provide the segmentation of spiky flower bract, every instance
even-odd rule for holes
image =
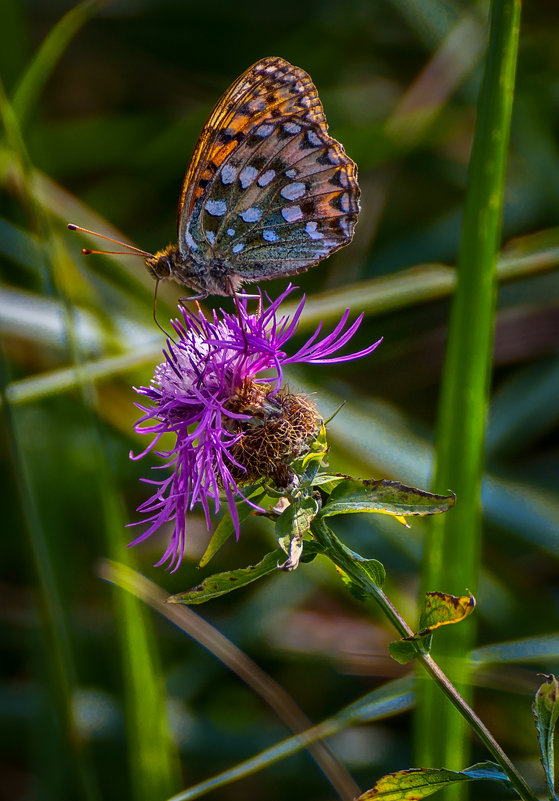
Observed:
[[[165,563],[175,571],[181,563],[186,543],[186,514],[200,503],[209,528],[211,511],[218,512],[223,499],[227,503],[238,537],[239,527],[235,498],[244,498],[242,485],[262,479],[271,481],[280,487],[293,479],[288,463],[303,452],[305,440],[312,436],[318,423],[318,414],[305,396],[295,395],[282,386],[284,366],[297,363],[330,364],[352,360],[372,353],[381,340],[358,352],[347,355],[334,355],[350,341],[360,325],[363,315],[346,329],[349,313],[348,308],[333,332],[319,339],[323,323],[295,354],[288,356],[285,349],[297,329],[305,301],[304,296],[292,317],[281,315],[281,305],[294,288],[290,285],[275,301],[261,296],[256,313],[249,313],[247,298],[237,299],[236,314],[231,314],[221,309],[212,313],[210,319],[179,306],[181,318],[171,322],[176,338],[168,339],[163,362],[156,367],[150,385],[135,390],[148,399],[149,405],[137,404],[143,413],[135,428],[138,433],[153,435],[151,443],[143,452],[130,458],[140,458],[156,447],[162,436],[170,432],[176,436],[174,448],[157,454],[168,460],[162,466],[173,470],[164,480],[143,480],[156,486],[153,496],[137,508],[150,526],[131,545],[145,540],[167,521],[175,521],[173,535],[159,565]]]

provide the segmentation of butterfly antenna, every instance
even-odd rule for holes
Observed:
[[[92,250],[93,249],[83,248],[82,251],[83,255],[99,254],[120,255],[137,255],[146,258],[150,258],[154,255],[134,246],[105,235],[90,230],[74,224],[68,224],[67,226],[69,230],[76,231],[80,231],[90,235],[95,236],[118,245],[127,249],[128,250],[122,251]]]

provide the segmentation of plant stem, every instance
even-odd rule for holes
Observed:
[[[523,801],[538,801],[536,796],[486,726],[452,684],[436,662],[430,655],[420,651],[418,646],[416,658],[438,686],[477,734],[510,780],[511,784]],[[362,589],[375,600],[401,637],[408,637],[415,634],[378,585],[373,582],[356,560],[351,558],[347,550],[321,518],[317,516],[312,523],[311,530],[317,541],[324,549],[324,554],[340,568]]]

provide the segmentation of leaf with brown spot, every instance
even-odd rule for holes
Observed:
[[[550,801],[557,801],[554,784],[554,736],[556,724],[559,717],[559,684],[554,675],[545,675],[546,680],[537,691],[532,708],[535,720],[541,754],[541,761],[544,769],[549,797]]]
[[[358,513],[362,512],[387,514],[395,517],[406,525],[405,520],[406,516],[425,516],[448,511],[455,503],[455,495],[436,495],[417,488],[409,487],[398,482],[384,479],[374,480],[348,478],[338,483],[333,490],[322,510],[321,515],[325,517],[341,514]]]
[[[382,777],[373,788],[360,795],[355,801],[419,801],[440,790],[451,785],[467,781],[486,779],[497,781],[510,786],[508,778],[496,764],[489,762],[476,764],[462,771],[453,771],[445,769],[432,769],[418,768],[400,771]]]
[[[200,604],[245,586],[277,570],[278,561],[284,557],[283,551],[277,549],[267,554],[260,562],[255,565],[212,575],[190,590],[170,596],[166,601],[170,603],[180,603],[189,605]]]
[[[441,592],[435,591],[426,593],[425,605],[420,618],[420,630],[417,636],[424,636],[442,626],[461,622],[473,612],[476,604],[474,596],[470,593],[466,596],[455,596]]]

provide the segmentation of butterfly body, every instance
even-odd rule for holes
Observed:
[[[203,128],[184,179],[177,215],[178,243],[153,255],[141,251],[148,270],[156,279],[171,279],[196,291],[198,299],[211,294],[232,295],[245,283],[290,276],[305,271],[351,241],[359,210],[359,190],[356,165],[346,154],[342,145],[328,134],[328,125],[316,88],[306,72],[277,57],[269,57],[257,62],[238,78],[219,101]]]
[[[178,246],[170,246],[145,259],[146,266],[151,275],[158,280],[171,279],[194,290],[198,299],[213,294],[226,296],[231,295],[239,289],[242,283],[242,278],[234,273],[232,266],[215,258],[199,262],[189,253],[182,253]]]

